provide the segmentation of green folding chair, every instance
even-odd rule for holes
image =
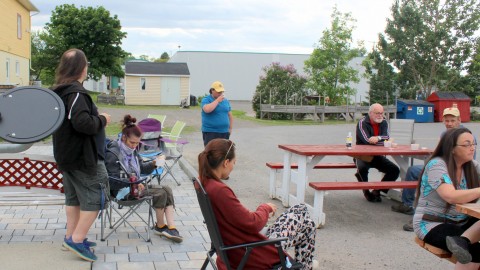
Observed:
[[[177,163],[182,156],[183,149],[184,145],[189,142],[185,140],[181,140],[181,134],[186,124],[185,122],[180,121],[176,121],[170,132],[162,132],[160,141],[161,141],[162,154],[166,155],[166,161],[172,161],[170,164],[166,162],[163,167],[164,173],[161,177],[159,182],[164,179],[169,174],[179,186],[180,184],[175,177],[172,171],[173,166]]]
[[[163,128],[165,123],[166,115],[160,115],[152,114],[148,114],[147,118],[152,118],[157,120],[160,121],[161,125],[162,129]]]

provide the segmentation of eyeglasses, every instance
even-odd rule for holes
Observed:
[[[231,141],[229,140],[225,140],[231,143],[229,148],[227,152],[226,153],[225,158],[224,156],[224,160],[226,160],[229,153],[233,146],[234,148],[235,144]]]
[[[460,146],[466,148],[476,148],[477,144],[478,143],[472,143],[474,144],[470,143],[465,143],[467,144],[457,144],[454,146]]]
[[[373,112],[373,114],[378,115],[379,115],[379,116],[384,114],[384,112]]]

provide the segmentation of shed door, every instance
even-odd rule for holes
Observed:
[[[178,78],[162,78],[161,81],[161,91],[160,104],[163,105],[180,105],[180,79]]]

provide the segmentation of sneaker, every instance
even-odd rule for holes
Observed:
[[[92,247],[96,247],[98,245],[94,242],[90,241],[88,241],[88,238],[85,238],[83,242],[86,246],[90,248]],[[69,250],[66,243],[64,243],[68,240],[67,239],[65,236],[64,241],[62,244],[62,250],[67,251]]]
[[[414,213],[414,208],[410,206],[408,206],[402,203],[403,204],[392,205],[391,208],[392,211],[402,213],[408,215],[413,215]]]
[[[452,254],[457,260],[459,262],[462,264],[466,264],[471,262],[472,260],[472,256],[469,251],[469,246],[468,248],[469,243],[463,237],[457,236],[447,236],[446,239],[446,243],[449,250]]]
[[[406,231],[412,232],[414,231],[413,228],[413,220],[410,220],[409,222],[403,225],[403,230]]]
[[[154,230],[153,228],[155,234],[159,235],[163,235],[163,232],[167,230],[169,228],[167,227],[169,226],[165,225],[162,227],[161,228],[156,225],[155,224]]]
[[[373,190],[371,193],[374,199],[373,202],[380,202],[382,201],[381,197],[380,192],[379,190]]]
[[[168,229],[168,228],[161,234],[167,238],[175,242],[179,243],[183,241],[183,237],[181,236],[180,235],[177,229]]]
[[[76,254],[81,258],[87,261],[89,261],[93,262],[97,260],[97,256],[92,252],[88,246],[86,246],[84,242],[80,243],[74,243],[71,237],[64,242],[66,247],[70,250]]]

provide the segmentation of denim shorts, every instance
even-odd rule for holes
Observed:
[[[100,159],[97,164],[95,173],[91,175],[78,170],[66,172],[62,172],[63,176],[63,184],[65,195],[65,206],[80,206],[80,210],[85,211],[97,211],[101,209],[101,203],[102,193],[100,183],[105,184],[108,188],[108,174],[104,162]]]

